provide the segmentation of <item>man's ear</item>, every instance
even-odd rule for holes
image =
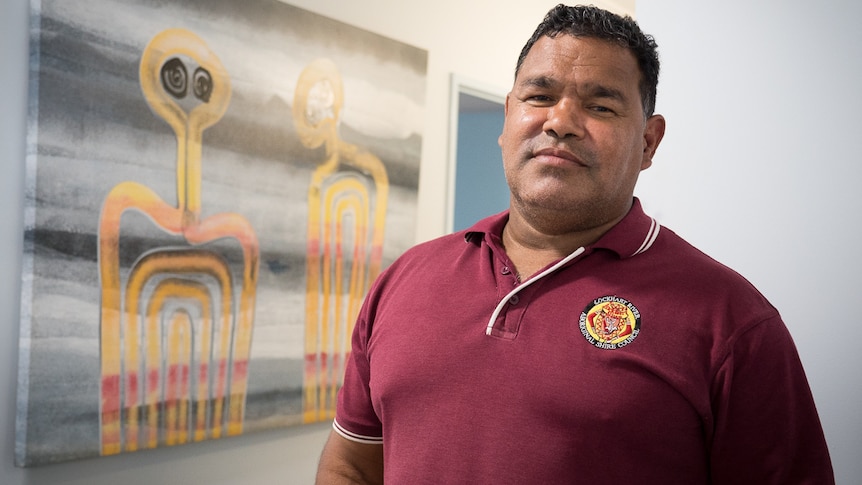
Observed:
[[[650,117],[646,120],[646,125],[644,131],[644,149],[641,170],[651,167],[652,159],[664,135],[666,123],[663,116],[657,114]]]
[[[504,102],[504,126],[503,131],[505,131],[505,121],[508,114],[509,104],[509,100],[512,94],[511,92],[506,95]],[[503,141],[502,139],[503,135],[502,132],[498,138],[498,145],[502,146]]]

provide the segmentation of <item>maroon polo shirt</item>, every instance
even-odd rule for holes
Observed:
[[[657,484],[834,484],[830,461],[818,416],[795,346],[776,309],[743,277],[713,260],[646,215],[636,199],[629,214],[594,244],[578,251],[520,283],[499,239],[509,214],[503,213],[483,220],[469,229],[413,247],[392,265],[374,283],[358,319],[334,428],[348,439],[383,445],[386,482],[396,484],[504,483]]]

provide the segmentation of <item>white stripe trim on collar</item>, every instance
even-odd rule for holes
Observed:
[[[642,244],[638,250],[629,257],[635,256],[644,252],[650,248],[656,240],[659,233],[661,227],[654,218],[650,218],[651,220],[651,225]]]
[[[486,335],[491,335],[495,322],[504,307],[512,297],[522,290],[536,281],[552,273],[585,251],[585,247],[580,247],[572,253],[559,261],[552,266],[528,279],[508,293],[497,305],[490,319],[486,328]]]

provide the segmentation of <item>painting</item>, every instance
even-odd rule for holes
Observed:
[[[423,50],[275,0],[80,0],[32,0],[31,8],[30,92],[25,191],[25,215],[16,432],[16,465],[31,466],[179,445],[331,419],[349,349],[351,331],[362,300],[375,276],[414,241],[427,60]]]

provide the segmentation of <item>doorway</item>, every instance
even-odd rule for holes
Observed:
[[[478,220],[502,211],[509,206],[509,191],[504,177],[499,146],[497,141],[503,127],[505,95],[488,88],[453,76],[451,95],[449,171],[449,205],[447,217],[447,231],[452,232],[468,228]]]

